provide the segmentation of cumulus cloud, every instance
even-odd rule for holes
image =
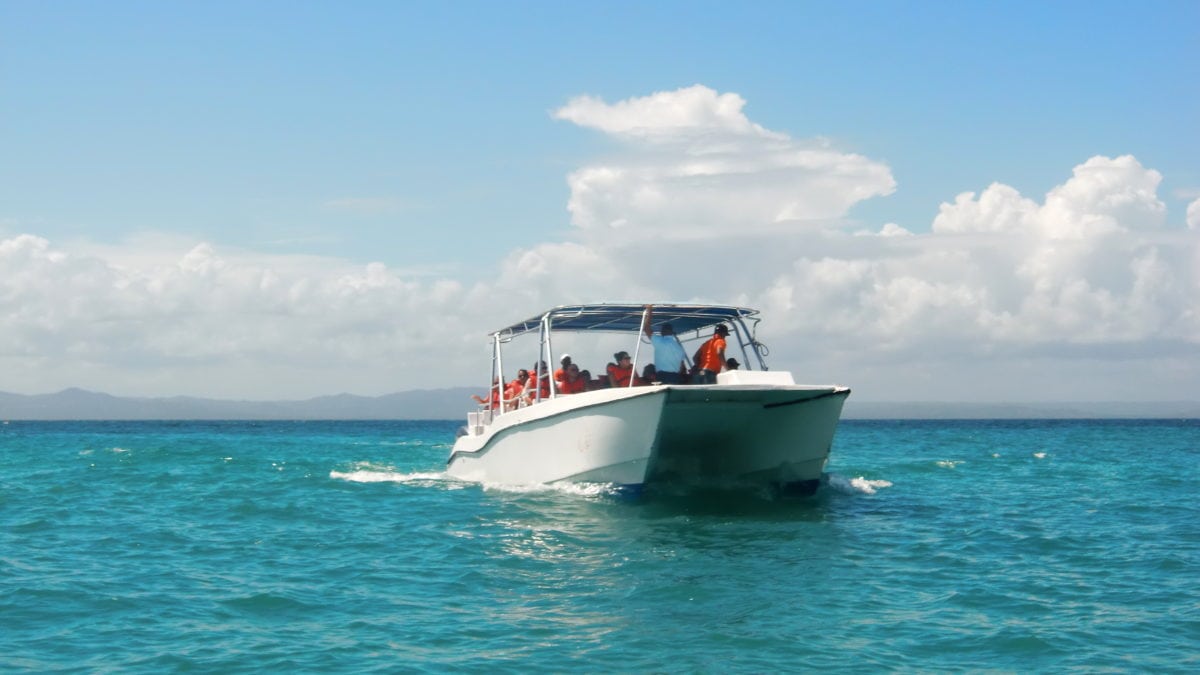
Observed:
[[[553,296],[571,302],[597,299],[596,287],[613,293],[604,298],[662,298],[747,304],[764,308],[774,340],[793,346],[783,351],[790,364],[806,371],[834,361],[856,370],[871,362],[873,369],[931,359],[951,369],[982,361],[1004,363],[1053,355],[1057,359],[1181,359],[1176,372],[1200,375],[1195,364],[1200,352],[1200,280],[1197,276],[1197,240],[1190,232],[1166,227],[1165,209],[1154,192],[1162,177],[1130,157],[1094,157],[1077,166],[1066,180],[1037,201],[1000,182],[943,204],[928,233],[917,234],[888,222],[876,232],[849,233],[829,228],[758,239],[742,234],[691,241],[662,240],[655,244],[548,245],[515,254],[505,266],[525,273],[512,276],[513,288],[548,288],[542,280],[555,279]]]
[[[895,223],[888,222],[884,224],[877,232],[868,230],[860,230],[855,232],[855,236],[864,237],[870,236],[887,237],[909,236],[913,234],[911,231]]]
[[[687,139],[725,135],[731,138],[746,137],[786,140],[786,135],[773,133],[750,121],[742,111],[746,101],[734,93],[720,94],[702,84],[669,92],[658,92],[648,96],[629,99],[612,104],[591,96],[578,96],[553,113],[555,118],[570,121],[580,126],[596,129],[612,135],[665,143],[675,143]]]
[[[1050,191],[1042,204],[1021,196],[1014,188],[998,183],[989,186],[978,196],[970,192],[958,195],[953,204],[942,204],[932,228],[937,233],[971,232],[1021,232],[1038,236],[1078,239],[1118,231],[1159,229],[1164,222],[1166,206],[1157,196],[1157,188],[1163,177],[1156,171],[1144,168],[1132,155],[1113,159],[1097,156],[1076,167],[1070,180]]]
[[[637,278],[650,294],[762,305],[782,319],[785,334],[830,353],[840,350],[879,359],[913,358],[934,352],[966,358],[1021,357],[1069,347],[1080,354],[1108,347],[1128,356],[1152,357],[1167,344],[1195,352],[1200,338],[1195,241],[1165,227],[1167,206],[1156,196],[1163,177],[1131,156],[1089,158],[1038,201],[1000,182],[942,205],[927,234],[916,234],[891,222],[853,237],[832,226],[858,201],[890,193],[896,186],[885,164],[838,150],[822,140],[801,141],[751,122],[740,97],[697,86],[609,104],[593,97],[574,98],[554,116],[608,134],[623,145],[620,154],[569,174],[571,222],[583,231],[587,248],[598,253],[595,268],[620,270],[624,287]],[[662,270],[663,250],[685,263]]]
[[[1194,354],[1200,353],[1200,293],[1194,268],[1197,251],[1195,236],[1164,227],[1166,209],[1155,193],[1162,176],[1128,156],[1115,158],[1095,157],[1076,167],[1071,178],[1048,192],[1040,204],[997,182],[978,193],[965,193],[941,207],[930,234],[880,240],[852,256],[803,257],[773,283],[765,297],[777,310],[799,317],[821,317],[820,321],[793,320],[793,330],[849,349],[918,354],[931,350],[965,355],[1036,354],[1051,348],[1073,346],[1083,355],[1098,346],[1117,346],[1128,356],[1153,357],[1169,344]]]
[[[896,185],[886,165],[815,140],[798,140],[750,121],[742,98],[698,86],[609,104],[587,96],[572,100],[554,115],[613,137],[618,150],[569,174],[571,219],[581,237],[509,251],[486,282],[468,286],[450,278],[324,257],[270,255],[175,238],[139,238],[117,248],[54,242],[27,233],[0,240],[0,365],[11,388],[31,392],[73,386],[147,394],[185,393],[246,398],[308,396],[345,390],[365,394],[481,381],[490,357],[482,333],[556,304],[603,301],[718,302],[760,307],[768,319],[759,337],[772,346],[771,366],[796,371],[802,379],[851,383],[863,398],[1196,398],[1200,393],[1200,199],[1188,204],[1185,230],[1156,195],[1163,177],[1131,156],[1087,158],[1042,196],[1027,196],[1000,181],[947,199],[925,232],[888,223],[851,232],[837,225],[854,203],[891,192]]]
[[[118,264],[95,256],[70,254],[35,236],[23,235],[0,242],[0,356],[10,377],[29,367],[39,371],[46,387],[87,386],[106,389],[106,376],[156,381],[173,378],[176,389],[239,396],[330,393],[331,386],[378,393],[427,384],[429,354],[464,346],[467,335],[478,339],[479,327],[460,323],[468,290],[453,280],[422,282],[407,279],[377,262],[358,267],[341,260],[243,255],[225,258],[211,244],[199,244],[169,260],[135,255]],[[464,376],[447,367],[447,377]],[[438,330],[429,329],[436,315]]]
[[[822,140],[796,140],[783,133],[770,131],[750,121],[743,112],[745,101],[735,94],[722,94],[701,85],[608,104],[593,97],[579,97],[553,113],[554,117],[604,132],[624,143],[624,153],[603,163],[583,167],[569,174],[571,220],[593,245],[601,246],[614,239],[701,239],[753,232],[780,234],[792,233],[809,222],[840,218],[858,201],[891,193],[896,185],[887,165],[856,154],[838,151]]]

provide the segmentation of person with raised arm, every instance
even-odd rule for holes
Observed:
[[[652,325],[653,307],[646,304],[643,318],[642,331],[650,339],[654,354],[653,363],[657,377],[657,381],[666,384],[683,384],[687,382],[687,374],[686,355],[684,350],[673,330],[673,326],[669,323],[662,324],[659,335],[653,334]]]

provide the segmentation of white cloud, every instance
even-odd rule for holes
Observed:
[[[977,196],[969,192],[942,206],[929,235],[875,239],[875,247],[824,258],[804,257],[774,282],[764,297],[799,317],[794,330],[845,350],[888,351],[913,355],[934,351],[944,355],[1036,354],[1049,348],[1079,349],[1082,354],[1098,346],[1119,347],[1123,354],[1152,358],[1165,342],[1184,346],[1194,354],[1200,353],[1200,295],[1195,270],[1197,247],[1195,237],[1164,227],[1165,209],[1154,193],[1161,177],[1129,156],[1114,159],[1096,157],[1075,168],[1072,178],[1050,191],[1040,205],[1003,184],[993,184]]]
[[[416,282],[398,275],[377,262],[358,268],[340,260],[305,258],[295,262],[279,256],[224,258],[209,244],[200,244],[170,260],[131,255],[136,266],[114,264],[97,257],[70,254],[37,237],[25,235],[0,242],[0,354],[12,383],[26,368],[42,389],[69,386],[114,387],[106,378],[160,383],[179,393],[208,393],[239,397],[316,395],[334,388],[376,393],[429,385],[430,354],[461,349],[470,338],[479,341],[479,327],[461,323],[472,312],[463,303],[468,291],[455,281]],[[447,367],[444,375],[452,381],[466,376]]]
[[[947,359],[1022,358],[1057,349],[1085,353],[1100,348],[1151,359],[1167,343],[1194,352],[1200,349],[1200,323],[1194,241],[1164,227],[1167,209],[1156,193],[1163,177],[1131,156],[1092,158],[1074,168],[1072,175],[1038,202],[999,182],[942,205],[929,234],[916,235],[890,222],[871,237],[851,236],[827,226],[860,200],[889,193],[895,185],[885,165],[814,141],[800,142],[763,128],[744,117],[744,100],[699,86],[611,104],[587,97],[569,102],[556,116],[609,134],[626,144],[623,153],[570,174],[572,222],[584,231],[586,245],[600,254],[597,267],[620,270],[622,280],[642,279],[655,297],[683,297],[766,306],[789,338],[827,355],[852,353],[876,362],[939,355]],[[661,275],[663,252],[681,263]]]
[[[613,240],[664,239],[705,239],[753,232],[791,234],[808,222],[841,218],[856,202],[891,193],[896,187],[888,166],[856,154],[839,152],[820,140],[800,141],[750,122],[742,112],[744,101],[735,94],[721,94],[700,85],[609,104],[591,97],[576,98],[554,114],[558,118],[603,131],[626,143],[626,154],[603,163],[580,168],[569,175],[571,221],[585,233],[589,242],[602,246]]]
[[[1130,156],[1089,158],[1039,201],[999,182],[943,203],[928,233],[914,233],[893,223],[855,233],[829,226],[858,201],[890,192],[896,184],[883,163],[764,129],[744,116],[742,98],[696,87],[611,104],[578,98],[556,113],[560,118],[603,131],[622,142],[613,157],[570,173],[571,209],[579,240],[538,245],[506,253],[490,281],[468,287],[452,278],[318,256],[271,255],[176,238],[141,236],[118,246],[53,242],[27,234],[0,240],[0,390],[45,391],[76,385],[128,394],[196,394],[237,398],[302,397],[345,390],[365,394],[484,381],[489,357],[483,333],[556,304],[597,301],[704,301],[759,306],[767,319],[759,336],[772,347],[771,366],[795,370],[805,380],[848,382],[864,399],[1200,398],[1200,199],[1187,206],[1187,230],[1171,226],[1157,193],[1162,177]]]
[[[1072,179],[1050,191],[1043,207],[1042,227],[1052,236],[1079,237],[1116,230],[1152,230],[1162,226],[1167,208],[1158,198],[1156,192],[1163,177],[1156,171],[1144,168],[1134,157],[1127,155],[1113,159],[1097,156],[1076,167]]]
[[[554,113],[555,118],[570,121],[580,126],[596,129],[612,135],[656,142],[678,143],[681,139],[696,139],[722,134],[738,137],[752,137],[786,140],[786,136],[770,132],[749,120],[742,111],[746,101],[734,93],[720,94],[701,84],[669,92],[658,92],[645,97],[627,99],[611,105],[591,96],[576,97]]]
[[[912,232],[897,224],[889,222],[890,223],[885,223],[876,235],[882,237],[912,236]],[[868,232],[867,234],[873,234]]]
[[[1037,229],[1035,218],[1039,208],[1036,203],[1023,197],[1012,187],[994,182],[977,197],[973,191],[958,194],[953,204],[942,203],[931,229],[937,233],[994,232],[1026,232],[1031,233]]]
[[[1113,159],[1097,156],[1076,167],[1072,178],[1049,192],[1041,205],[1020,195],[1016,190],[1006,185],[994,183],[981,193],[978,199],[970,192],[957,195],[954,204],[942,204],[932,228],[937,233],[971,232],[1019,232],[1054,238],[1079,238],[1116,231],[1156,229],[1163,224],[1166,207],[1157,197],[1156,190],[1162,178],[1157,171],[1146,169],[1131,155]]]

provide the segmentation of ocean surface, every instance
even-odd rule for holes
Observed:
[[[840,425],[824,486],[811,498],[781,498],[763,492],[621,495],[605,486],[529,487],[464,484],[441,474],[458,422],[11,422],[0,426],[0,671],[148,672],[305,672],[583,671],[587,672],[964,671],[1200,672],[1200,421],[847,421]]]

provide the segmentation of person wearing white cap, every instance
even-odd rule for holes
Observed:
[[[573,362],[571,356],[566,353],[562,354],[560,359],[561,367],[554,372],[554,378],[556,382],[556,385],[560,385],[565,379],[567,370]]]

